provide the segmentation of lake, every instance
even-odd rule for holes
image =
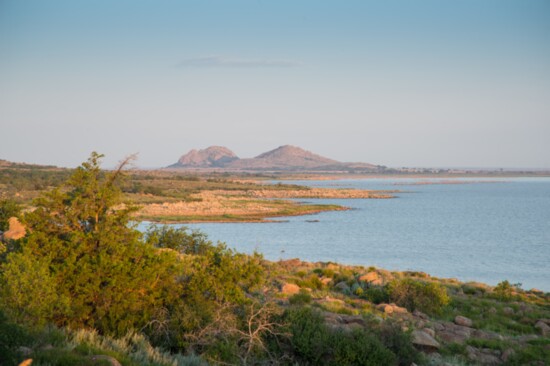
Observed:
[[[308,261],[329,261],[354,265],[375,266],[391,270],[408,270],[423,271],[438,277],[456,278],[462,281],[478,281],[494,285],[505,279],[513,283],[521,283],[524,289],[536,288],[550,292],[550,178],[525,178],[487,179],[472,178],[450,179],[402,179],[371,179],[316,181],[292,181],[288,183],[320,187],[401,190],[395,199],[368,199],[332,200],[308,199],[307,202],[334,203],[353,208],[348,211],[327,212],[308,216],[284,218],[285,222],[271,223],[238,223],[188,224],[184,226],[206,232],[211,240],[225,242],[229,247],[248,253],[259,251],[269,260],[296,258]],[[417,184],[422,183],[436,183],[442,180],[466,184]]]

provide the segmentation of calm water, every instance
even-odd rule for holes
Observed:
[[[348,187],[374,189],[398,189],[406,192],[397,194],[398,198],[382,200],[307,200],[308,202],[335,203],[354,208],[344,212],[327,212],[312,216],[292,217],[281,223],[227,224],[195,224],[186,226],[206,232],[213,241],[224,241],[231,247],[243,252],[259,251],[272,260],[295,258],[310,261],[327,261],[368,266],[372,265],[391,270],[420,270],[439,277],[452,277],[465,281],[474,280],[494,285],[505,279],[515,283],[522,283],[527,290],[534,287],[550,292],[550,178],[514,178],[497,181],[491,179],[484,183],[419,185],[409,184],[427,179],[379,179],[291,182],[306,185],[324,187]],[[313,219],[320,221],[315,223],[306,222]]]

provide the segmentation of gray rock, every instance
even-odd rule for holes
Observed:
[[[435,338],[435,331],[432,329],[428,328],[424,328],[423,330],[422,328],[422,331],[430,335],[431,337]]]
[[[458,315],[458,316],[455,317],[454,322],[455,324],[467,327],[472,327],[473,323],[472,320],[463,316]]]
[[[417,346],[419,346],[423,348],[434,349],[438,349],[440,348],[440,344],[429,334],[421,330],[414,330],[412,333],[412,343]]]
[[[541,320],[540,320],[535,324],[535,328],[539,329],[542,335],[546,337],[546,336],[550,335],[550,326],[543,321]]]
[[[337,283],[334,287],[342,292],[346,293],[350,291],[350,286],[344,281]]]

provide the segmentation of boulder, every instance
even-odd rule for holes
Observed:
[[[407,314],[408,312],[408,310],[406,308],[397,306],[398,305],[394,305],[393,308],[394,313],[403,314]]]
[[[414,330],[412,333],[412,344],[420,348],[427,349],[438,349],[440,348],[440,344],[431,335],[426,332],[422,330]]]
[[[430,335],[431,337],[435,339],[435,331],[433,329],[429,328],[425,328],[423,329],[422,330],[422,331]]]
[[[384,284],[382,279],[378,274],[378,273],[373,271],[359,277],[359,280],[374,285],[380,285]]]
[[[412,314],[413,314],[413,316],[424,320],[428,320],[428,316],[420,311],[418,310],[414,310]]]
[[[342,292],[346,293],[350,291],[350,286],[344,281],[337,283],[334,287],[338,290]]]
[[[394,310],[394,307],[390,304],[389,304],[382,303],[378,305],[377,304],[376,309],[387,314],[392,314]]]
[[[503,313],[506,315],[510,315],[514,314],[514,309],[510,307],[504,307],[503,309]]]
[[[281,289],[281,293],[285,294],[290,295],[296,294],[300,292],[300,288],[298,285],[289,283],[285,283],[282,287]]]
[[[456,324],[462,326],[468,327],[472,327],[473,323],[472,320],[463,316],[458,315],[458,316],[455,317],[454,322]]]
[[[535,328],[539,329],[539,330],[544,337],[549,336],[550,334],[550,326],[545,322],[541,320],[540,320],[535,324]]]
[[[16,217],[11,217],[8,221],[9,225],[9,229],[3,233],[3,240],[16,240],[20,239],[26,235],[26,230],[25,228],[19,221]]]
[[[19,366],[30,366],[32,364],[33,360],[34,359],[27,359],[25,360],[18,365]]]

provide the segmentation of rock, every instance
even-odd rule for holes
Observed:
[[[448,322],[441,323],[437,328],[434,323],[434,328],[436,329],[436,333],[439,339],[446,343],[457,343],[461,344],[470,338],[471,334],[474,330],[474,329],[467,327]],[[442,330],[438,330],[442,328]]]
[[[342,292],[346,292],[345,293],[350,291],[350,286],[344,281],[337,283],[334,287]]]
[[[540,320],[535,324],[535,328],[539,329],[542,335],[545,336],[545,337],[550,335],[550,326],[546,323],[541,320]]]
[[[400,314],[404,314],[408,313],[408,310],[406,308],[397,306],[397,305],[393,303],[389,305],[392,307],[392,312],[395,313]]]
[[[32,364],[33,360],[31,359],[27,359],[25,360],[18,365],[19,366],[30,366]]]
[[[522,343],[526,343],[532,340],[538,339],[540,337],[534,334],[526,334],[528,335],[523,335],[516,338],[518,342]]]
[[[3,239],[6,240],[16,240],[20,239],[25,236],[26,232],[25,228],[19,221],[16,217],[12,217],[8,219],[9,226],[9,230],[5,231],[3,234]]]
[[[511,315],[515,313],[514,309],[510,307],[504,307],[503,309],[503,313],[507,315]]]
[[[435,331],[433,329],[429,328],[425,328],[423,329],[422,330],[422,331],[428,334],[433,338],[435,338]]]
[[[488,311],[488,313],[492,314],[496,314],[497,312],[496,308],[495,307],[491,307]]]
[[[359,277],[359,280],[374,285],[381,285],[383,284],[383,280],[382,279],[378,274],[378,273],[373,271]]]
[[[449,331],[445,330],[437,333],[438,338],[444,342],[449,344],[450,343],[455,343],[462,344],[470,337],[465,334],[458,334],[451,331]]]
[[[89,357],[94,361],[99,360],[103,360],[108,362],[112,365],[110,366],[122,366],[115,358],[107,355],[93,355]]]
[[[438,349],[440,348],[440,344],[429,334],[421,330],[414,330],[412,333],[412,341],[413,345],[418,346],[422,348],[433,349]]]
[[[331,281],[332,283],[332,278],[324,277],[320,279],[322,280],[320,281],[324,284],[322,285],[328,285]]]
[[[376,306],[376,309],[383,312],[387,314],[392,314],[394,310],[392,305],[383,303]]]
[[[486,349],[481,350],[468,345],[466,348],[468,359],[476,364],[483,365],[498,365],[502,363],[500,356],[500,351],[496,350]]]
[[[414,314],[412,315],[421,319],[426,320],[428,319],[428,316],[420,311],[418,310],[414,310],[412,314]]]
[[[476,329],[471,335],[472,337],[481,339],[492,340],[504,340],[503,336],[497,333],[490,331],[484,331]]]
[[[342,316],[342,322],[345,324],[357,324],[362,326],[366,326],[366,322],[363,318],[362,316],[358,315],[352,316],[354,315],[349,315],[351,316]]]
[[[287,283],[282,286],[281,293],[285,294],[290,295],[296,294],[300,292],[300,287],[297,285],[295,284]]]
[[[454,322],[455,324],[467,327],[472,327],[473,321],[470,319],[460,315],[455,317]]]
[[[435,323],[434,322],[433,327],[436,331],[442,331],[446,328],[445,327],[443,324],[439,323]]]

